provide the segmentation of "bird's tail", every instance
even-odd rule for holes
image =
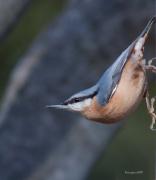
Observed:
[[[144,30],[142,32],[136,40],[135,40],[133,48],[137,54],[137,52],[142,52],[144,48],[143,48],[146,41],[148,37],[149,32],[152,26],[156,21],[156,16],[155,16],[151,18],[148,23]]]
[[[147,37],[149,32],[152,26],[156,21],[156,16],[155,16],[153,17],[149,20],[149,21],[147,25],[139,37],[142,38],[140,37],[145,37],[145,35],[147,39]]]

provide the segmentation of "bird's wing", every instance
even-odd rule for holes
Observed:
[[[120,79],[122,72],[123,68],[129,57],[132,51],[134,46],[134,42],[123,52],[122,53],[112,65],[107,69],[98,82],[99,90],[97,96],[98,102],[102,105],[106,105],[108,102],[111,96],[113,91],[116,87]]]
[[[141,48],[143,47],[146,40],[148,34],[154,22],[155,23],[156,21],[156,16],[152,17],[145,28],[135,41],[121,54],[117,59],[106,71],[100,79],[98,83],[99,89],[97,96],[97,98],[100,104],[102,105],[106,105],[108,102],[110,98],[115,91],[121,76],[123,68],[125,64],[126,63],[135,47],[141,38],[144,38],[144,40],[140,45],[139,43],[139,48]]]

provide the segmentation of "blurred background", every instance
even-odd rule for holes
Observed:
[[[105,125],[87,121],[77,114],[55,110],[49,110],[44,107],[48,104],[54,104],[59,103],[74,93],[93,85],[99,78],[102,73],[139,34],[143,29],[151,17],[156,13],[155,8],[156,3],[155,0],[133,0],[129,1],[119,0],[52,0],[8,0],[4,1],[0,0],[0,87],[1,110],[0,111],[0,180],[20,180],[24,179],[35,180],[95,180],[99,179],[114,180],[154,180],[155,176],[155,156],[156,148],[155,144],[156,132],[150,130],[149,128],[151,121],[146,109],[145,102],[142,103],[136,111],[125,120],[113,125]],[[149,59],[156,56],[156,40],[155,28],[153,28],[148,41],[145,47],[145,58]],[[156,86],[156,80],[155,75],[149,74],[149,87],[151,96],[155,96]]]

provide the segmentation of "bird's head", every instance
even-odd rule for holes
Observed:
[[[97,86],[94,86],[90,88],[80,92],[73,95],[62,103],[63,104],[57,105],[49,105],[46,107],[51,108],[55,108],[69,110],[77,112],[82,112],[85,108],[90,106],[92,102],[94,96],[96,96],[97,92]]]

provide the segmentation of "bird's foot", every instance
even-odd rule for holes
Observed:
[[[153,58],[149,60],[147,65],[145,65],[145,69],[150,71],[154,73],[156,73],[156,66],[152,65],[153,61],[156,60],[156,57]]]
[[[152,97],[150,100],[149,95],[147,92],[146,99],[146,103],[148,111],[152,119],[152,122],[150,126],[150,129],[154,131],[155,130],[156,130],[156,128],[154,128],[154,127],[156,120],[156,116],[154,106],[156,99],[156,97]]]

